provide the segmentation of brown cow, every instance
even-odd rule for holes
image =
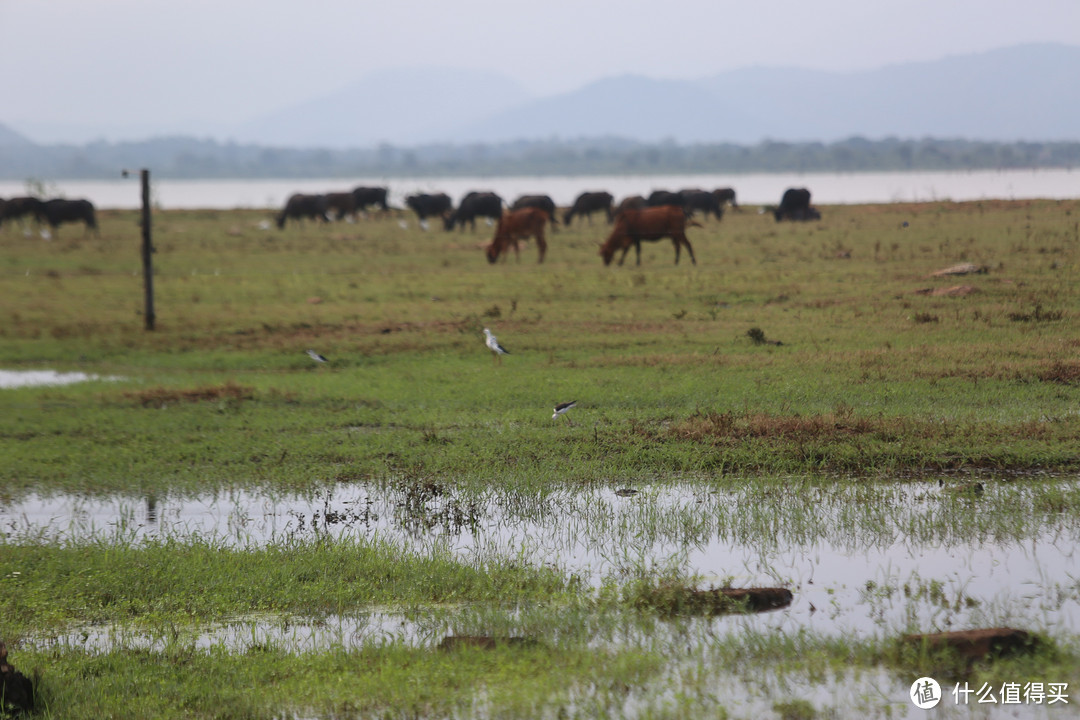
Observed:
[[[615,218],[627,209],[640,209],[647,206],[647,201],[642,195],[633,195],[624,198],[618,205],[614,211]]]
[[[543,263],[547,247],[544,231],[544,227],[549,217],[546,211],[534,206],[505,212],[500,219],[492,242],[485,250],[488,261],[493,264],[502,253],[512,246],[519,261],[520,257],[518,241],[531,237],[535,237],[539,253],[538,263]]]
[[[636,249],[637,262],[640,266],[640,241],[656,241],[669,236],[672,240],[675,248],[675,263],[679,261],[681,246],[685,245],[693,264],[697,265],[693,250],[685,234],[686,225],[700,226],[695,223],[688,221],[682,208],[676,206],[666,205],[639,209],[627,209],[616,219],[615,226],[611,234],[600,250],[605,265],[609,265],[616,251],[621,249],[623,252],[618,263],[622,265],[631,246]]]

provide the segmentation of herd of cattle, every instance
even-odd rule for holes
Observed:
[[[617,252],[621,251],[620,265],[632,247],[640,264],[640,242],[671,238],[677,264],[682,246],[696,265],[696,259],[685,233],[687,225],[696,225],[692,219],[696,212],[722,220],[725,206],[738,207],[734,189],[720,188],[712,191],[689,189],[674,192],[659,190],[646,197],[638,195],[627,197],[616,204],[614,196],[605,191],[582,192],[561,216],[562,224],[569,226],[575,218],[585,218],[590,224],[595,213],[602,212],[614,229],[599,251],[605,263],[609,264]],[[441,218],[447,231],[467,225],[475,230],[477,218],[486,218],[496,224],[495,237],[485,249],[486,258],[493,263],[510,248],[519,255],[519,240],[536,239],[540,263],[546,254],[545,225],[558,226],[560,219],[555,202],[548,195],[523,195],[508,205],[493,191],[474,191],[466,194],[456,208],[447,193],[409,195],[405,199],[405,206],[414,212],[425,229],[429,218]],[[316,219],[328,222],[357,214],[372,207],[387,210],[387,188],[357,187],[352,192],[321,194],[293,194],[275,220],[279,228],[284,228],[288,220]],[[780,205],[771,209],[776,220],[808,221],[821,219],[820,213],[810,203],[810,192],[804,188],[790,188],[783,194]]]
[[[94,205],[89,201],[84,199],[73,200],[61,199],[43,200],[33,197],[16,197],[5,200],[0,198],[0,227],[9,220],[17,220],[24,221],[28,218],[39,223],[46,223],[55,230],[63,223],[83,222],[87,229],[98,231]]]
[[[676,192],[657,190],[647,197],[637,195],[624,198],[619,203],[606,191],[583,192],[561,215],[562,224],[569,226],[577,217],[591,223],[593,215],[602,211],[613,230],[599,251],[606,265],[621,251],[620,266],[632,247],[640,264],[641,242],[670,238],[674,244],[676,264],[684,246],[694,264],[696,259],[685,231],[696,213],[722,220],[725,206],[738,207],[734,189],[721,188],[711,191],[687,189]],[[446,193],[409,195],[404,205],[415,213],[426,230],[428,218],[440,218],[447,231],[468,225],[475,230],[477,218],[486,218],[496,224],[495,236],[484,252],[492,264],[512,248],[519,255],[519,241],[535,238],[541,263],[546,253],[545,225],[559,226],[560,216],[554,201],[548,195],[524,195],[508,205],[494,192],[469,192],[455,208]],[[389,211],[386,187],[356,187],[353,191],[321,194],[292,194],[276,218],[277,227],[284,228],[288,220],[312,219],[327,222],[349,218],[372,209]],[[0,200],[0,227],[7,221],[28,218],[56,229],[62,223],[83,222],[87,229],[98,231],[94,208],[91,201],[58,199],[44,201],[30,196]],[[804,188],[790,188],[784,192],[779,205],[771,209],[776,220],[808,221],[821,219],[820,213],[810,203],[810,191]]]

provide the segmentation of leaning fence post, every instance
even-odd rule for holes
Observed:
[[[142,216],[141,222],[142,230],[142,251],[144,286],[144,307],[145,329],[151,331],[155,329],[155,318],[153,288],[153,272],[152,259],[153,249],[151,237],[151,218],[149,170],[141,169]]]

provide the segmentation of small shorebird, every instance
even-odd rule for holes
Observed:
[[[483,329],[486,338],[485,343],[492,352],[494,358],[498,359],[501,363],[501,355],[506,354],[511,354],[504,347],[500,345],[496,338],[487,327]]]
[[[311,349],[307,349],[306,353],[311,359],[318,363],[326,363],[328,362],[327,358]]]
[[[576,406],[576,401],[572,401],[558,404],[554,407],[554,413],[552,416],[553,420],[569,411],[572,408]],[[567,422],[570,422],[569,417]]]

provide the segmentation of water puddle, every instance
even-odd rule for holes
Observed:
[[[791,607],[763,614],[702,620],[710,630],[806,631],[864,637],[923,631],[1009,625],[1036,631],[1080,633],[1080,516],[1060,508],[1074,508],[1080,484],[1071,480],[987,484],[986,491],[968,495],[930,482],[783,487],[716,490],[697,484],[645,486],[630,496],[616,487],[556,491],[530,496],[498,490],[482,497],[466,496],[450,487],[424,482],[343,485],[307,494],[283,495],[237,490],[197,497],[92,498],[32,495],[0,506],[0,542],[77,542],[111,540],[118,542],[193,538],[238,547],[329,538],[381,539],[418,554],[445,547],[467,562],[490,557],[513,557],[576,575],[596,587],[606,581],[626,582],[646,572],[662,575],[673,570],[699,577],[698,587],[785,586],[795,593]],[[370,617],[333,620],[331,638],[369,638]],[[375,623],[397,637],[418,635],[399,620]],[[223,642],[233,630],[221,627],[199,642]],[[289,620],[294,631],[307,621]]]
[[[97,380],[112,381],[120,380],[123,378],[97,376],[79,372],[60,372],[52,370],[30,370],[26,371],[0,370],[0,389],[9,389],[42,386],[57,386]]]

